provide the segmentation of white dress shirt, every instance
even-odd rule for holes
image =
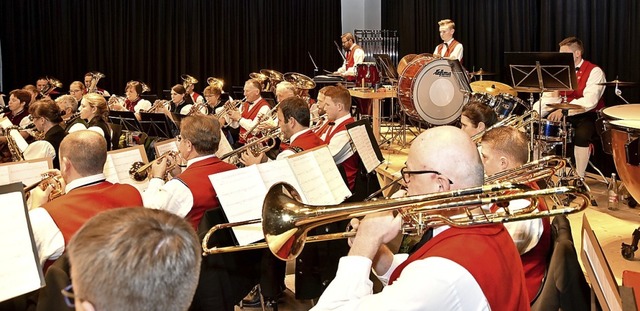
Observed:
[[[433,257],[417,260],[406,266],[398,278],[392,285],[386,286],[381,293],[372,294],[372,283],[369,279],[372,263],[370,259],[359,256],[344,256],[340,260],[336,276],[319,299],[318,303],[312,310],[456,310],[490,310],[489,304],[480,287],[471,274],[464,268],[451,260],[440,257]],[[408,258],[408,254],[398,254],[393,257],[393,262],[389,270],[383,275],[378,278],[386,285],[391,274],[398,266]],[[447,226],[434,229],[434,236],[446,230]]]
[[[354,150],[351,145],[351,140],[346,129],[337,133],[333,136],[329,142],[328,146],[331,153],[337,165],[346,160],[354,154]],[[326,137],[331,133],[335,131],[337,126],[347,119],[352,117],[348,114],[335,120],[335,125],[329,129],[322,135],[321,139],[326,141]]]
[[[348,69],[346,68],[347,66],[347,60],[345,59],[342,66],[336,71],[341,74],[345,74],[351,76],[355,76],[357,75],[356,71],[357,67],[357,65],[363,62],[365,57],[364,49],[360,48],[356,49],[356,44],[353,44],[350,50],[353,53],[354,65]]]
[[[288,148],[278,154],[276,160],[279,160],[284,159],[295,154],[297,154],[292,150]],[[290,145],[294,142],[296,138],[297,138],[301,135],[309,131],[310,131],[310,129],[306,129],[293,134],[290,138]]]
[[[460,60],[463,58],[463,47],[462,43],[458,42],[458,43],[454,48],[449,57],[450,58]],[[454,40],[453,36],[450,40],[446,41],[447,45],[443,48],[440,56],[444,58],[444,56],[448,50],[448,46],[449,48]],[[433,55],[434,54],[439,54],[438,51],[438,46],[435,47]]]
[[[142,194],[143,203],[145,207],[149,208],[165,210],[184,218],[190,211],[193,206],[194,199],[191,191],[184,183],[177,179],[172,179],[165,183],[161,178],[152,178],[147,188]],[[187,168],[194,163],[210,158],[215,157],[215,155],[205,155],[187,161]]]
[[[148,111],[152,106],[151,102],[145,99],[140,99],[142,100],[138,101],[134,107],[134,112],[136,113],[140,113],[140,111]]]
[[[598,83],[606,82],[606,78],[604,73],[601,68],[596,66],[596,67],[592,69],[587,80],[586,85],[583,91],[583,97],[574,99],[570,103],[582,106],[584,110],[573,109],[569,111],[568,115],[571,116],[579,114],[593,110],[597,105],[605,90],[605,85],[598,85]],[[546,117],[551,112],[556,109],[547,107],[547,104],[552,103],[557,103],[561,102],[561,98],[552,96],[548,92],[543,95],[541,102],[540,100],[534,103],[533,110],[539,111],[542,100],[542,117]],[[575,67],[579,67],[583,65],[584,60],[580,60],[582,61]]]
[[[240,126],[246,130],[250,130],[255,126],[258,121],[258,116],[263,115],[268,113],[272,109],[267,105],[263,105],[259,110],[256,116],[256,118],[252,119],[240,118],[240,120],[236,122],[232,122],[228,123],[232,128],[237,128]],[[250,111],[258,102],[262,100],[260,96],[259,98],[250,104],[247,111]]]
[[[538,218],[539,219],[534,219],[504,223],[504,227],[506,228],[513,240],[520,255],[523,255],[535,247],[538,243],[542,235],[544,229],[542,219]],[[524,199],[511,201],[509,204],[510,211],[513,212],[520,210],[529,206],[529,201]]]
[[[60,257],[63,253],[65,249],[65,242],[62,233],[46,210],[40,206],[29,211],[29,216],[33,232],[34,240],[37,247],[40,263],[42,264],[49,259],[54,260]],[[104,174],[98,174],[85,177],[74,180],[65,186],[65,191],[67,193],[76,188],[86,185],[106,180]]]

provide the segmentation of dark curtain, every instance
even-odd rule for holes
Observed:
[[[86,71],[100,71],[106,75],[99,85],[115,94],[123,94],[126,82],[130,80],[142,80],[150,86],[153,94],[161,94],[161,90],[182,82],[180,74],[189,74],[201,80],[195,90],[202,90],[206,85],[206,78],[211,76],[225,80],[225,91],[231,91],[231,85],[242,85],[250,73],[265,69],[273,69],[284,73],[291,71],[312,75],[313,67],[307,52],[312,54],[319,66],[334,71],[342,62],[332,42],[341,36],[340,0],[221,0],[215,1],[193,0],[112,0],[108,1],[90,0],[26,0],[21,1],[0,1],[0,12],[4,12],[0,24],[0,41],[3,45],[5,92],[29,84],[34,84],[38,76],[50,75],[59,79],[65,84],[62,90],[67,91],[70,82],[82,79]]]
[[[412,53],[431,53],[440,41],[437,22],[450,17],[456,24],[455,38],[464,44],[464,66],[470,71],[482,69],[500,74],[484,78],[492,80],[507,82],[506,65],[504,61],[504,52],[558,51],[558,42],[569,36],[578,36],[585,44],[584,58],[598,64],[605,72],[608,80],[619,79],[625,81],[640,82],[640,61],[636,55],[640,50],[640,13],[640,4],[633,0],[482,0],[475,1],[459,0],[445,1],[423,0],[382,0],[382,29],[398,30],[400,39],[400,56]],[[623,88],[624,97],[631,102],[640,102],[638,88]],[[608,106],[620,103],[613,93],[613,88],[607,88],[605,95]]]

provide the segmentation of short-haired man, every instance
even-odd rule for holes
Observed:
[[[167,210],[187,219],[196,229],[206,210],[219,207],[219,202],[214,188],[210,181],[208,176],[217,173],[235,169],[234,165],[224,162],[215,156],[221,137],[220,125],[215,118],[203,115],[193,115],[183,119],[181,123],[181,134],[177,137],[180,156],[187,161],[187,168],[174,178],[165,183],[164,178],[167,167],[167,160],[165,156],[160,163],[154,162],[152,166],[152,173],[153,179],[149,182],[149,186],[143,193],[143,199],[146,207],[161,209]]]
[[[90,91],[95,75],[93,72],[87,72],[84,77],[84,81],[83,94],[85,94],[89,91]],[[101,95],[106,97],[110,96],[110,93],[104,89],[101,88],[97,86],[97,82],[96,80],[95,91],[95,92]]]
[[[323,294],[313,310],[390,310],[399,308],[417,310],[486,310],[491,309],[526,310],[529,306],[522,268],[517,251],[508,233],[502,224],[468,228],[457,228],[444,225],[433,228],[433,237],[410,256],[403,254],[394,255],[384,244],[395,238],[400,231],[402,215],[394,216],[390,211],[366,216],[362,221],[351,220],[357,230],[349,255],[340,259],[337,275]],[[416,138],[410,148],[406,166],[402,171],[407,187],[408,195],[418,195],[481,186],[483,182],[483,167],[476,146],[466,134],[456,127],[441,126],[426,130]],[[379,294],[373,294],[369,277],[372,267],[386,286]]]
[[[186,221],[175,215],[164,211],[140,208],[123,208],[102,213],[88,221],[71,240],[68,251],[71,267],[73,294],[69,296],[70,288],[64,290],[63,294],[73,299],[77,310],[171,310],[180,311],[188,309],[196,288],[201,260],[201,251],[196,233]]]
[[[565,97],[568,103],[581,106],[584,109],[577,109],[569,110],[567,120],[573,127],[575,134],[573,142],[574,146],[575,167],[577,175],[584,177],[590,156],[589,145],[595,133],[595,121],[597,118],[597,111],[605,107],[602,97],[606,86],[598,84],[606,81],[605,75],[602,69],[587,60],[583,59],[584,51],[584,46],[581,40],[575,37],[567,37],[559,43],[559,52],[568,53],[572,54],[575,66],[578,86],[574,91],[557,93],[554,101],[554,99],[543,100],[542,116],[553,122],[561,122],[563,113],[561,109],[552,109],[545,104],[552,102],[560,102],[562,99],[558,95]],[[539,112],[540,106],[540,101],[534,104],[534,110]]]
[[[34,189],[29,213],[39,256],[41,261],[57,259],[64,251],[67,244],[78,229],[92,217],[99,213],[110,209],[122,207],[141,206],[142,200],[139,191],[133,186],[126,184],[111,183],[106,180],[103,170],[107,156],[107,149],[106,142],[103,136],[93,131],[87,130],[82,130],[67,135],[61,142],[58,156],[60,163],[60,173],[66,184],[63,190],[65,195],[54,200],[48,202],[51,189],[44,191],[38,188]]]
[[[350,142],[350,138],[345,127],[355,121],[350,113],[351,97],[349,92],[346,88],[339,86],[331,86],[325,93],[325,109],[329,125],[325,132],[320,137],[327,143],[336,163],[343,168],[346,174],[346,179],[348,187],[352,191],[354,190],[356,177],[360,161],[360,157],[353,149]]]
[[[508,223],[504,224],[511,236],[521,256],[525,275],[529,299],[533,300],[536,296],[540,287],[545,273],[547,258],[550,248],[551,239],[550,232],[550,223],[548,218],[542,218]],[[513,127],[504,126],[491,129],[483,135],[481,153],[486,175],[491,176],[501,172],[519,167],[528,162],[529,147],[529,140],[526,134]],[[521,208],[529,204],[529,200],[512,201],[511,208]],[[546,212],[547,208],[544,198],[539,198],[537,210]],[[538,189],[537,183],[533,182],[527,184],[534,189]],[[498,210],[498,206],[493,206],[492,211]]]
[[[278,103],[280,103],[284,100],[288,98],[296,96],[297,89],[296,88],[293,84],[287,81],[282,81],[276,85],[276,99]]]
[[[228,116],[230,120],[230,126],[234,128],[240,127],[240,135],[238,143],[236,147],[240,145],[244,145],[246,141],[245,136],[246,132],[254,127],[259,120],[258,116],[268,114],[270,107],[267,101],[261,97],[261,85],[259,81],[255,79],[248,79],[244,86],[244,94],[246,98],[246,102],[243,103],[240,110],[231,111]],[[247,139],[253,136],[248,134]],[[220,122],[227,122],[222,120],[224,118],[221,118]]]
[[[325,94],[327,90],[328,90],[330,86],[325,86],[318,91],[316,107],[315,112],[312,104],[311,112],[312,120],[316,120],[313,125],[313,130],[319,137],[322,136],[329,126],[327,119],[325,108],[326,103],[325,98]]]
[[[365,53],[363,49],[355,42],[355,38],[352,33],[347,32],[341,36],[342,46],[346,52],[345,59],[343,65],[335,72],[346,78],[350,81],[355,81],[357,65],[363,62],[365,57]]]
[[[452,59],[456,59],[462,62],[463,58],[463,45],[459,42],[453,38],[455,31],[455,23],[449,19],[445,19],[438,22],[440,36],[443,42],[436,47],[433,54],[436,56],[441,57]]]

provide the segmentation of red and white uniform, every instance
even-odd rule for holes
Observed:
[[[314,132],[309,129],[304,130],[294,134],[290,137],[291,142],[288,147],[278,154],[277,160],[283,159],[297,153],[294,149],[298,149],[301,151],[308,150],[325,144],[325,142],[317,136]]]
[[[358,165],[360,160],[359,156],[353,149],[351,145],[349,136],[345,126],[356,121],[350,115],[346,115],[334,121],[334,125],[329,127],[321,137],[328,146],[337,165],[342,165],[345,170],[347,178],[347,184],[349,189],[353,191],[355,184],[355,180],[358,169]]]
[[[336,71],[341,74],[343,73],[349,76],[355,77],[357,75],[356,70],[356,66],[364,61],[365,55],[364,51],[358,44],[353,44],[349,51],[347,51],[343,65]]]
[[[440,55],[441,57],[458,59],[461,63],[463,60],[463,45],[452,37],[449,41],[441,43],[435,48],[434,53]]]

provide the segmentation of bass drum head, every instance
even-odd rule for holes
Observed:
[[[433,59],[426,57],[420,57],[412,61],[403,72],[401,79],[409,79],[411,86],[404,90],[405,103],[402,104],[406,109],[407,114],[412,117],[417,117],[433,125],[443,125],[452,123],[459,118],[462,108],[468,99],[465,95],[470,89],[468,81],[460,64],[457,60]],[[408,86],[405,80],[404,87]],[[404,86],[399,83],[399,88]],[[408,98],[411,103],[406,103]]]

